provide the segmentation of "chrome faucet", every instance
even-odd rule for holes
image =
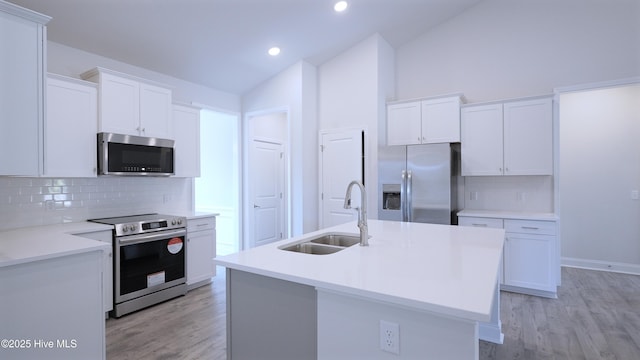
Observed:
[[[360,230],[360,246],[368,246],[368,227],[367,222],[366,197],[366,192],[364,186],[361,182],[354,180],[349,184],[346,193],[345,198],[344,209],[351,209],[351,194],[352,188],[355,184],[359,187],[361,196],[361,203],[360,207],[356,207],[358,214],[358,221],[357,225]]]

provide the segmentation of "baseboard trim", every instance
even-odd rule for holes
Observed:
[[[479,339],[484,341],[491,342],[497,344],[504,344],[504,335],[502,331],[502,324],[500,320],[498,320],[498,324],[486,323],[479,323]]]
[[[577,258],[561,257],[561,266],[594,270],[629,274],[636,275],[640,275],[640,265],[627,263],[613,262],[609,262],[597,260],[579,259]]]

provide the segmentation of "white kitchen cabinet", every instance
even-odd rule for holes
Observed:
[[[172,94],[170,89],[150,81],[102,68],[95,68],[80,75],[84,79],[98,83],[98,98],[99,105],[98,128],[100,132],[110,132],[131,135],[173,139],[172,128]]]
[[[113,309],[113,273],[113,239],[111,230],[107,230],[105,231],[99,231],[84,233],[75,233],[74,235],[100,241],[107,243],[111,246],[108,251],[103,253],[103,262],[102,281],[104,301],[103,301],[105,317],[108,317],[108,313]]]
[[[459,217],[458,222],[458,226],[467,226],[483,228],[491,228],[504,229],[504,219],[494,218],[472,217]],[[502,284],[504,283],[504,255],[502,260],[501,258],[499,273],[499,283]]]
[[[42,173],[43,155],[44,94],[46,71],[46,23],[52,18],[0,0],[0,91],[0,175],[38,176]]]
[[[175,145],[174,144],[175,158],[175,177],[200,177],[200,109],[188,106],[174,104],[173,109],[173,125]]]
[[[554,258],[556,233],[555,228],[555,222],[516,220],[505,220],[506,239],[504,250],[504,285],[531,289],[552,292],[556,291],[555,273],[554,268],[555,262]]]
[[[47,80],[47,102],[45,128],[44,177],[96,177],[96,143],[97,125],[97,89],[95,84],[50,73]]]
[[[215,265],[213,260],[216,255],[216,247],[215,216],[209,216],[205,217],[189,218],[187,220],[187,285],[189,290],[209,283],[215,274]]]
[[[503,111],[502,104],[492,104],[470,107],[466,107],[461,110],[461,153],[462,175],[467,176],[471,175],[475,176],[498,175],[503,175]]]
[[[551,98],[538,99],[506,103],[503,105],[504,111],[504,159],[505,175],[553,175],[553,114]]]
[[[459,216],[458,221],[459,226],[467,226],[493,228],[504,228],[506,233],[500,282],[502,290],[517,292],[548,297],[555,297],[557,289],[556,273],[559,266],[559,255],[557,251],[556,221],[521,219],[509,219],[485,217]]]
[[[387,145],[401,145],[420,144],[422,135],[421,126],[421,105],[419,101],[406,103],[388,105],[387,110]]]
[[[106,358],[105,319],[101,311],[103,307],[102,278],[102,251],[97,250],[22,263],[17,265],[0,267],[0,304],[0,318],[2,322],[0,329],[0,338],[16,340],[24,346],[11,348],[4,347],[0,350],[3,359],[22,360],[45,359],[66,359],[73,360]],[[46,348],[42,344],[51,344]]]
[[[553,175],[553,131],[552,102],[551,98],[534,99],[491,104],[468,106],[461,109],[461,142],[462,176],[531,175]]]
[[[387,110],[387,145],[401,145],[460,142],[460,108],[461,100],[460,96],[450,96],[403,103],[389,104]]]

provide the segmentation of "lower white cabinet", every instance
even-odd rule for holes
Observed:
[[[544,291],[555,292],[556,288],[554,263],[555,239],[555,222],[515,220],[505,220],[506,239],[504,249],[504,285],[514,286]]]
[[[501,229],[504,228],[504,223],[503,219],[493,218],[469,217],[459,217],[458,222],[459,226],[467,226],[487,228],[497,228]],[[500,264],[499,279],[499,283],[502,284],[504,283],[504,254]]]
[[[208,217],[188,218],[187,223],[187,285],[189,290],[209,283],[215,274],[215,265],[213,261],[216,254],[216,247],[215,216]]]
[[[76,233],[74,235],[107,243],[111,245],[108,251],[103,253],[103,269],[102,278],[104,301],[104,312],[107,313],[114,309],[113,308],[113,244],[112,230],[107,230],[105,231],[101,231],[85,233]]]
[[[505,290],[549,297],[555,297],[557,289],[556,275],[559,264],[557,250],[556,221],[510,219],[482,217],[459,216],[459,226],[469,226],[493,228],[505,228],[506,234],[503,257],[503,266],[501,276],[501,288]]]

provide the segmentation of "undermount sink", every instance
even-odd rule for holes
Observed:
[[[312,238],[303,242],[279,248],[282,250],[308,254],[323,255],[335,253],[360,242],[359,236],[340,234],[324,234],[318,237]]]
[[[331,245],[336,246],[345,247],[349,247],[353,245],[358,244],[360,240],[359,236],[346,235],[340,234],[328,234],[321,237],[310,240],[311,243]]]

